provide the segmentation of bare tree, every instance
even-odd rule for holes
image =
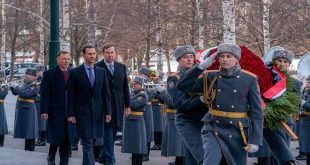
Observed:
[[[66,51],[70,52],[71,48],[70,41],[70,18],[69,13],[70,15],[69,6],[69,1],[67,0],[62,0],[62,4],[61,7],[62,11],[61,15],[60,34],[60,49]]]
[[[235,36],[235,7],[234,0],[223,0],[222,3],[223,13],[224,21],[223,25],[224,33],[223,32],[224,43],[230,43],[234,44],[236,43]]]
[[[205,32],[204,24],[204,20],[203,16],[204,18],[203,4],[203,0],[196,0],[197,10],[198,27],[198,34],[199,32],[198,36],[199,44],[198,43],[199,48],[204,48],[205,46],[204,47],[205,41],[205,34],[204,30]]]
[[[2,0],[1,10],[2,18],[1,35],[2,35],[1,40],[1,52],[0,56],[2,57],[0,57],[1,63],[1,69],[4,69],[5,67],[6,51],[6,46],[5,48],[6,44],[6,11],[5,2],[6,4],[5,0]]]
[[[264,5],[263,18],[263,26],[264,42],[264,55],[270,47],[270,34],[269,27],[270,29],[269,22],[269,9],[271,4],[271,0],[263,0]]]

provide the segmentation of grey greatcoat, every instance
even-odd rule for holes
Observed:
[[[218,71],[208,72],[208,84],[217,76],[218,78],[214,87],[217,92],[214,100],[212,103],[212,108],[225,112],[242,112],[247,113],[248,118],[239,118],[241,119],[215,116],[207,113],[202,120],[205,124],[202,129],[202,135],[204,151],[204,165],[218,165],[223,160],[232,165],[246,165],[247,153],[244,149],[245,145],[242,138],[238,124],[238,120],[242,123],[248,144],[262,145],[263,117],[263,113],[261,105],[261,99],[257,80],[257,76],[243,70],[239,70],[230,75],[225,75]],[[197,77],[204,71],[195,66],[184,74],[184,75],[179,81],[178,87],[183,89],[190,93],[203,92],[203,79]],[[253,128],[249,131],[249,127]]]
[[[4,105],[4,100],[6,96],[8,93],[8,87],[4,87],[0,89],[0,135],[8,134],[8,130],[6,116]]]
[[[16,106],[15,114],[14,133],[14,138],[29,139],[34,139],[38,137],[38,129],[37,114],[34,102],[34,100],[38,93],[38,86],[32,81],[24,84],[21,87],[11,88],[12,92],[14,95],[18,95]]]
[[[301,126],[300,137],[302,140],[300,145],[303,147],[300,147],[300,151],[310,153],[310,119],[310,115],[308,114],[303,114],[301,118]],[[306,101],[302,106],[302,111],[308,113],[310,113],[310,91],[308,88],[308,90],[304,92],[302,98]]]
[[[37,82],[39,90],[39,93],[35,99],[35,103],[38,119],[39,132],[40,131],[46,131],[46,120],[43,119],[39,116],[41,116],[40,105],[40,86],[42,79],[42,77],[38,78],[37,77]]]
[[[143,115],[138,115],[129,114],[129,115],[124,117],[124,121],[122,142],[122,147],[121,151],[122,153],[143,154],[147,154],[147,145],[146,147],[147,142],[145,124],[144,120]],[[147,103],[147,95],[145,91],[143,90],[135,90],[131,95],[131,111],[134,112],[143,112],[145,111],[145,107]]]
[[[173,92],[168,94],[167,90],[165,90],[160,93],[159,98],[160,96],[160,100],[164,100],[164,101],[166,105],[165,121],[166,123],[164,128],[162,144],[162,148],[161,155],[166,157],[173,156],[184,157],[184,148],[182,139],[178,131],[177,130],[175,120],[175,112],[172,112],[172,110],[176,110],[171,97],[169,94],[174,94]],[[167,110],[171,110],[171,112],[167,112]],[[169,81],[169,77],[168,76],[168,80],[167,83]]]
[[[145,123],[146,131],[147,142],[151,142],[154,141],[154,128],[153,115],[151,101],[153,99],[155,92],[154,94],[154,90],[150,89],[148,90],[147,91],[148,101],[146,106],[145,107],[145,112],[143,114],[144,119]]]
[[[157,93],[154,96],[153,100],[152,98],[152,108],[153,114],[154,128],[154,132],[163,132],[164,124],[164,120],[161,112],[160,105],[161,107],[161,103],[159,103],[158,98],[159,97]]]

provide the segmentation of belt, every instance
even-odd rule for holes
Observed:
[[[0,103],[4,103],[4,100],[2,99],[0,99]]]
[[[166,109],[165,112],[168,113],[176,113],[176,109]]]
[[[128,114],[132,115],[136,115],[139,116],[143,115],[143,112],[138,112],[132,111]]]
[[[310,112],[305,111],[301,114],[306,115],[310,115]]]
[[[147,105],[151,105],[152,102],[147,102]]]
[[[36,102],[32,99],[27,99],[21,98],[17,98],[17,100],[23,102],[33,103]]]
[[[246,112],[226,112],[213,109],[209,109],[208,113],[212,115],[217,116],[229,118],[246,118],[248,117]]]
[[[157,101],[158,102],[160,100],[156,99],[152,99],[152,101]]]

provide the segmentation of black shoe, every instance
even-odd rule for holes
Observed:
[[[73,145],[75,146],[71,146],[71,150],[75,151],[78,150],[78,145]]]
[[[47,165],[55,165],[55,159],[49,159],[48,157],[47,161]]]
[[[69,158],[65,159],[60,159],[59,165],[68,165],[69,163]]]
[[[149,161],[149,156],[147,155],[143,155],[143,161]]]
[[[122,141],[121,141],[117,143],[114,144],[117,146],[122,146]]]
[[[297,160],[306,160],[307,159],[306,155],[302,154],[300,154],[294,158]]]
[[[171,165],[175,165],[175,162],[170,162],[167,164]]]
[[[157,144],[153,146],[150,150],[161,150],[161,146]]]
[[[35,146],[46,146],[46,142],[37,141],[35,144]]]

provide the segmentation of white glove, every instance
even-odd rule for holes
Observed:
[[[302,99],[301,106],[303,106],[306,102],[304,99]]]
[[[155,89],[156,92],[160,93],[165,90],[165,88],[161,86],[156,86]]]
[[[203,60],[203,62],[198,64],[198,68],[202,70],[206,69],[212,65],[215,61],[216,60],[214,60],[217,55],[217,53],[213,53],[210,57],[206,58],[204,62]]]
[[[18,83],[14,82],[13,81],[10,85],[10,87],[15,88],[18,86]]]
[[[257,152],[259,147],[258,145],[253,144],[249,144],[244,148],[247,152],[252,153]]]

